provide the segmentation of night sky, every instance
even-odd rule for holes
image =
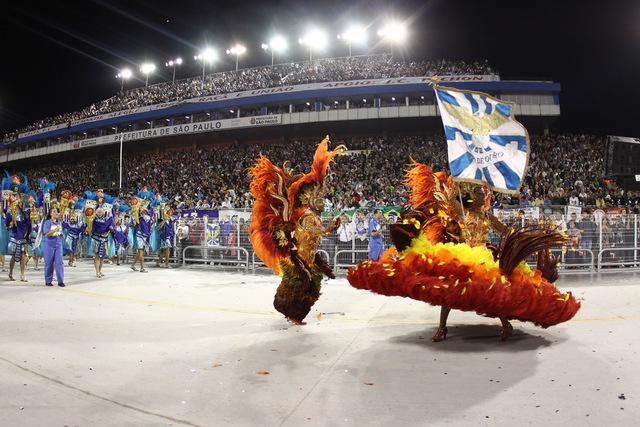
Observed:
[[[561,116],[552,131],[640,137],[640,123],[636,98],[640,97],[640,2],[631,0],[589,1],[473,1],[461,0],[395,1],[383,0],[351,1],[313,0],[220,2],[197,0],[91,1],[62,0],[45,2],[9,2],[0,16],[3,61],[0,70],[0,136],[44,118],[82,109],[91,104],[115,95],[121,83],[115,76],[124,66],[133,69],[137,77],[125,82],[126,89],[145,85],[144,76],[137,72],[144,61],[154,62],[158,69],[149,78],[149,84],[170,81],[172,70],[164,66],[167,60],[181,56],[185,62],[176,72],[176,79],[200,76],[203,66],[192,57],[208,45],[218,52],[218,59],[207,72],[235,69],[235,59],[224,51],[239,42],[249,49],[239,60],[239,68],[271,64],[271,57],[259,47],[277,33],[284,35],[290,44],[287,52],[276,56],[276,62],[308,60],[309,49],[297,41],[311,26],[323,29],[328,34],[329,46],[324,52],[314,52],[314,58],[348,55],[348,46],[335,38],[353,21],[368,28],[368,46],[352,46],[353,55],[390,51],[389,45],[381,43],[377,32],[390,17],[408,24],[409,40],[401,47],[394,47],[394,54],[409,60],[486,60],[499,71],[502,79],[552,80],[561,84]]]

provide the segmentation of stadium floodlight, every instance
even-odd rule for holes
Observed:
[[[363,27],[357,26],[353,26],[346,31],[342,33],[337,35],[338,40],[343,40],[347,43],[349,51],[349,57],[353,56],[352,55],[352,43],[360,44],[366,42],[366,33]]]
[[[378,35],[389,42],[391,46],[392,54],[393,56],[393,45],[398,44],[404,42],[407,38],[407,29],[406,25],[397,22],[393,22],[388,24],[380,30],[378,31]]]
[[[132,76],[132,72],[130,69],[126,68],[120,71],[115,77],[121,80],[121,91],[123,91],[124,80],[128,79]]]
[[[299,44],[305,44],[309,46],[309,60],[311,61],[313,58],[313,52],[314,48],[319,49],[325,47],[327,42],[326,35],[322,32],[318,30],[312,30],[303,37],[299,39]]]
[[[194,60],[198,60],[202,61],[203,66],[202,79],[202,87],[204,87],[205,71],[207,62],[211,63],[212,62],[216,59],[216,55],[214,51],[212,49],[208,48],[203,51],[203,52],[199,54],[194,56]]]
[[[173,69],[173,74],[172,83],[175,83],[175,81],[176,67],[182,64],[182,60],[179,56],[178,58],[170,60],[165,63],[166,67],[172,67]]]
[[[283,51],[286,47],[286,41],[281,36],[277,36],[271,39],[270,43],[262,43],[262,49],[266,52],[270,52],[271,56],[271,65],[274,66],[274,55],[276,51]]]
[[[146,88],[148,85],[149,74],[153,72],[156,68],[155,64],[151,63],[146,63],[141,66],[140,71],[144,74],[146,75],[145,86]]]
[[[235,55],[236,61],[235,70],[238,71],[239,56],[245,53],[247,49],[243,46],[238,44],[238,45],[232,47],[226,50],[227,55],[228,54]]]

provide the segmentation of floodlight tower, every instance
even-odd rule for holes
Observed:
[[[201,87],[204,87],[205,75],[205,71],[207,62],[211,63],[215,60],[216,56],[215,52],[211,49],[207,48],[202,52],[201,53],[194,56],[194,60],[201,60],[202,62],[203,67],[202,78],[202,83]]]
[[[272,39],[270,43],[263,43],[261,47],[266,52],[271,54],[271,66],[275,65],[274,64],[274,55],[276,51],[280,51],[284,50],[286,46],[286,41],[281,37],[277,36]]]
[[[326,44],[327,40],[325,34],[318,30],[312,30],[303,37],[299,39],[299,43],[308,45],[309,49],[309,61],[313,60],[313,52],[314,48],[318,49],[323,48]]]
[[[124,81],[132,76],[132,73],[130,69],[126,68],[120,71],[115,77],[121,80],[121,93],[123,90]]]
[[[390,43],[391,47],[391,53],[393,57],[393,46],[400,43],[404,42],[407,38],[407,28],[404,24],[396,22],[391,22],[384,27],[378,31],[378,35]]]
[[[357,44],[364,43],[366,39],[366,32],[362,27],[358,26],[353,26],[346,31],[342,33],[337,35],[337,39],[343,40],[347,43],[349,52],[349,57],[353,56],[352,55],[352,44],[355,43]]]
[[[231,55],[235,55],[236,61],[235,70],[238,71],[239,57],[241,55],[245,53],[247,49],[243,46],[238,44],[238,45],[232,47],[226,50],[226,53]]]
[[[165,63],[166,67],[171,67],[173,70],[173,74],[172,83],[175,83],[176,67],[182,64],[182,60],[179,56],[178,58],[169,60]]]
[[[151,63],[146,63],[141,66],[140,71],[144,74],[146,75],[145,86],[146,87],[148,87],[148,84],[149,74],[153,72],[156,68],[155,64]]]

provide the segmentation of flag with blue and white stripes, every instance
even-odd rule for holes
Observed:
[[[527,169],[529,157],[529,136],[527,130],[514,118],[515,104],[497,99],[481,92],[463,90],[434,86],[448,145],[449,168],[455,181],[470,182],[488,186],[498,192],[513,194],[518,192]]]

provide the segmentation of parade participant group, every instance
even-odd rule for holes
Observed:
[[[56,184],[43,178],[39,179],[36,188],[31,188],[27,177],[22,174],[11,175],[5,171],[6,176],[2,181],[2,220],[0,224],[0,255],[3,267],[8,257],[9,263],[8,280],[25,282],[36,279],[26,277],[27,264],[33,258],[33,271],[44,271],[44,285],[53,286],[54,276],[59,287],[65,287],[63,256],[68,258],[67,267],[75,267],[78,259],[93,258],[96,279],[105,276],[102,270],[105,259],[118,264],[126,262],[126,251],[131,246],[134,256],[130,269],[145,273],[144,257],[151,249],[159,254],[157,267],[170,268],[169,259],[173,244],[174,213],[167,203],[166,197],[151,192],[144,188],[125,200],[121,200],[101,190],[94,191],[88,190],[78,196],[65,189],[56,197]],[[141,269],[135,268],[139,262]]]

